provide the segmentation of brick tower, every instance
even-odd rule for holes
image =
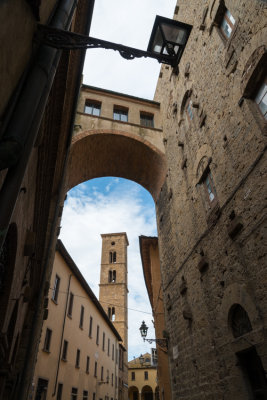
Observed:
[[[101,268],[100,280],[99,301],[122,338],[124,347],[128,352],[128,301],[127,297],[128,293],[127,276],[127,253],[128,239],[126,233],[114,233],[110,234],[102,234],[102,245]]]

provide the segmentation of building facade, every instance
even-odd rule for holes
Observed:
[[[99,301],[114,326],[122,339],[122,344],[120,348],[120,375],[118,383],[119,387],[119,400],[127,400],[128,392],[128,276],[127,255],[128,239],[126,233],[114,233],[110,234],[102,234],[102,246],[101,267],[99,291]]]
[[[129,385],[128,400],[159,400],[159,388],[157,384],[157,359],[152,357],[150,353],[146,353],[138,358],[135,358],[128,363],[128,377]]]
[[[0,34],[1,46],[0,69],[1,90],[0,111],[0,302],[0,399],[26,399],[31,383],[43,319],[43,303],[52,268],[56,241],[65,194],[63,190],[63,184],[72,132],[85,52],[65,52],[45,46],[36,37],[39,24],[84,34],[89,31],[94,1],[52,0],[43,1],[15,0],[0,3]]]
[[[266,41],[267,5],[265,1],[187,1],[179,0],[175,9],[174,19],[193,25],[193,27],[179,66],[179,74],[169,66],[162,66],[155,97],[161,104],[166,160],[168,168],[167,176],[157,201],[158,232],[166,326],[170,339],[170,363],[172,394],[174,399],[267,399],[267,387],[265,375],[267,360],[266,329],[267,325],[266,289],[266,220],[264,206],[266,191]]]
[[[160,265],[158,242],[158,238],[154,237],[140,236],[139,239],[140,251],[145,282],[152,310],[156,338],[163,340],[156,344],[157,364],[158,399],[163,400],[171,399],[171,388],[168,351],[169,344],[169,340],[166,328],[164,308],[162,283]]]
[[[48,317],[44,322],[30,398],[37,400],[68,399],[99,400],[117,400],[121,398],[119,394],[119,382],[122,378],[121,365],[123,357],[120,344],[121,338],[117,331],[71,258],[61,241],[58,240],[55,258],[47,300],[48,304]]]

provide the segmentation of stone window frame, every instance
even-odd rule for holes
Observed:
[[[267,121],[259,108],[258,104],[255,102],[255,98],[258,91],[263,82],[263,81],[267,81],[266,77],[267,63],[267,48],[264,44],[255,49],[249,58],[244,68],[242,75],[240,87],[241,91],[241,98],[239,102],[241,108],[244,100],[245,101],[255,120],[264,135],[267,135]]]
[[[133,370],[131,373],[131,380],[134,381],[135,381],[135,373]]]
[[[148,380],[148,371],[144,371],[144,380]]]

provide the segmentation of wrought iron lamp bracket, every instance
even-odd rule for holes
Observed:
[[[173,66],[177,66],[177,60],[173,57],[169,55],[155,53],[134,48],[92,37],[63,30],[40,24],[38,24],[35,37],[35,41],[41,42],[42,44],[59,49],[68,50],[99,48],[110,49],[115,51],[119,51],[120,55],[127,60],[131,60],[135,58],[147,57],[156,59],[158,62],[168,64]]]
[[[167,338],[153,339],[147,339],[143,338],[144,341],[146,341],[151,344],[154,342],[160,347],[164,349],[164,350],[168,350],[168,342]]]

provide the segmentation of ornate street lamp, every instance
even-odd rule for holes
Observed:
[[[162,348],[167,350],[168,348],[168,340],[167,338],[151,339],[146,339],[148,328],[144,321],[143,321],[139,329],[142,337],[144,341],[148,341],[151,345],[154,342]],[[139,359],[140,361],[140,356]]]
[[[147,51],[145,51],[118,44],[95,38],[39,24],[35,39],[49,46],[60,49],[72,50],[77,49],[104,48],[118,51],[123,58],[130,60],[135,58],[146,57],[157,59],[158,62],[168,64],[174,67],[177,67],[190,34],[192,26],[181,22],[158,16],[156,17]]]

